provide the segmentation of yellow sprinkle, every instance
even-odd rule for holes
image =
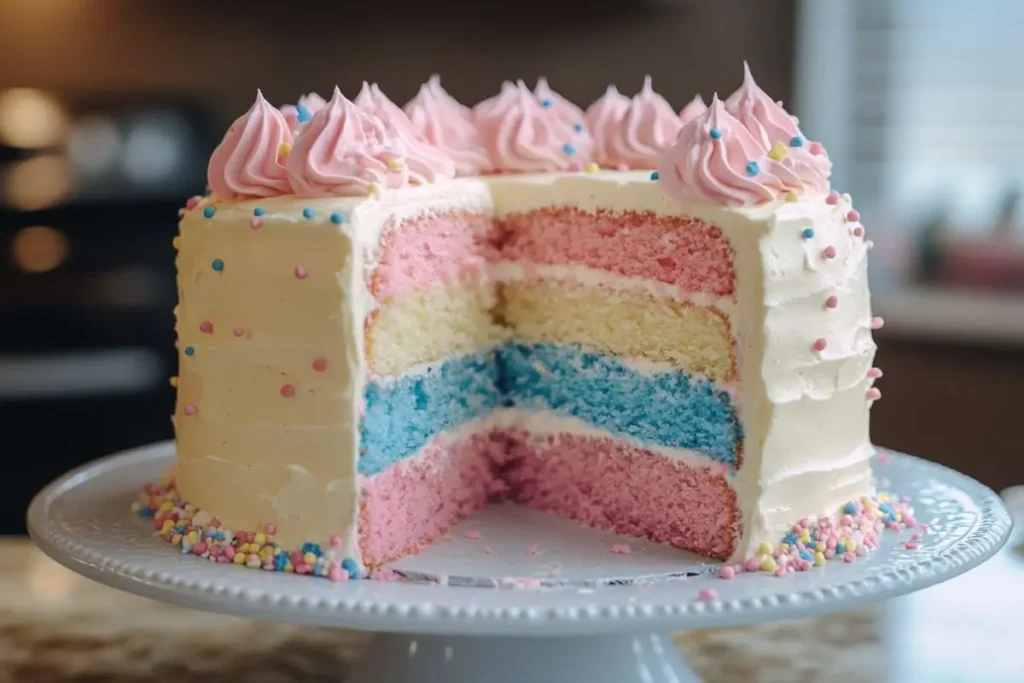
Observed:
[[[180,545],[182,537],[181,534],[175,533],[172,537],[171,541],[173,545]]]
[[[172,245],[175,250],[179,250],[180,248],[181,241],[181,237],[179,236],[175,236],[172,240]]]
[[[847,552],[854,552],[856,549],[856,542],[852,538],[848,538],[844,544]]]
[[[261,544],[254,542],[249,544],[248,551],[250,554],[254,553],[258,553],[261,549]]]
[[[261,546],[266,544],[266,538],[265,534],[261,532],[257,532],[254,536],[255,543]]]
[[[780,553],[784,554],[788,552],[790,548],[789,544],[787,543],[780,543],[779,548]]]
[[[194,512],[198,511],[198,507],[196,505],[189,503],[184,506],[184,510],[188,512]]]
[[[757,548],[756,554],[761,555],[771,555],[773,550],[772,546],[766,542],[761,542]]]
[[[171,511],[174,507],[173,503],[169,501],[165,501],[160,505],[159,510],[165,512]]]
[[[243,543],[236,549],[238,553],[240,553],[245,554],[249,552],[250,547],[248,543]]]
[[[799,540],[804,543],[809,543],[810,539],[810,535],[808,531],[804,530],[799,536]]]
[[[169,379],[170,386],[177,388],[179,383],[178,377],[176,376],[171,376]]]
[[[775,161],[780,161],[786,157],[788,153],[788,150],[786,146],[780,142],[775,144],[768,153],[768,157]]]
[[[240,565],[245,563],[247,559],[246,554],[242,552],[236,552],[234,557],[233,562]]]
[[[293,566],[290,562],[285,565],[284,571],[287,572],[294,572],[294,568]]]
[[[785,201],[790,202],[796,202],[798,198],[794,192],[787,192],[784,196]]]
[[[381,193],[380,186],[376,183],[372,183],[370,186],[370,195],[375,198],[379,198]]]
[[[259,553],[262,559],[266,560],[272,558],[274,551],[272,547],[264,546]]]
[[[767,557],[760,563],[760,570],[766,572],[774,572],[777,568],[777,564],[775,560],[771,557]]]
[[[816,566],[820,566],[824,564],[826,560],[823,552],[818,551],[814,555],[814,563]]]
[[[395,157],[388,157],[386,162],[390,170],[399,170],[403,168],[403,163],[402,159]]]
[[[823,542],[818,542],[815,546],[814,550],[819,553],[823,553],[827,547],[825,543]]]
[[[187,538],[190,544],[194,545],[198,543],[200,539],[199,535],[195,530],[188,532]]]
[[[290,153],[291,149],[291,143],[284,142],[279,145],[278,152],[278,156],[282,157],[286,156]]]
[[[316,563],[317,558],[316,555],[310,552],[308,552],[303,555],[303,562],[308,565],[312,565]]]
[[[168,519],[164,521],[161,529],[161,533],[166,533],[171,530],[174,526],[174,522]]]
[[[593,162],[589,162],[585,167],[585,172],[590,173],[595,173],[599,171],[599,165]]]

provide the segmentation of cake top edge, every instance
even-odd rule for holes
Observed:
[[[744,206],[828,191],[831,162],[821,143],[806,140],[796,119],[757,85],[745,61],[742,85],[723,101],[715,94],[709,106],[698,94],[678,112],[656,91],[649,75],[636,95],[626,96],[612,84],[585,111],[553,90],[544,77],[531,89],[522,81],[505,81],[496,95],[470,107],[459,102],[442,88],[440,77],[433,74],[410,101],[401,107],[387,97],[376,83],[365,82],[353,101],[335,88],[329,100],[311,92],[278,110],[258,90],[253,105],[231,125],[208,162],[208,186],[217,199],[239,200],[292,195],[306,198],[379,196],[384,191],[435,184],[459,176],[616,170],[650,170],[666,194],[681,201],[696,200],[726,206]]]

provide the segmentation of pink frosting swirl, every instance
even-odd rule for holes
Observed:
[[[389,136],[383,122],[346,99],[336,86],[332,99],[302,129],[295,141],[286,163],[290,184],[296,195],[307,197],[346,196],[361,196],[369,194],[374,187],[394,189],[408,185],[409,171],[405,161],[401,142]]]
[[[208,167],[208,183],[215,195],[226,198],[263,197],[288,194],[290,188],[284,163],[280,155],[292,142],[292,135],[283,115],[264,98],[258,90],[255,102],[245,115],[236,120],[229,128],[225,136],[211,156]]]
[[[683,125],[670,104],[653,90],[651,76],[646,76],[642,90],[632,100],[617,126],[611,128],[611,135],[604,145],[608,148],[611,164],[632,169],[651,169],[657,166],[661,153],[675,142]]]
[[[585,122],[594,140],[594,161],[604,167],[614,167],[608,143],[618,128],[622,118],[630,106],[631,100],[619,92],[614,85],[609,85],[605,93],[588,108],[584,116]]]
[[[478,104],[474,109],[473,114],[493,168],[501,172],[562,172],[583,169],[591,159],[592,141],[581,118],[569,123],[568,118],[557,115],[554,105],[545,107],[520,80],[516,85],[505,81],[499,94]]]
[[[680,112],[679,117],[681,122],[684,126],[692,121],[706,112],[708,108],[701,96],[698,93]]]
[[[471,109],[463,105],[450,96],[441,86],[439,76],[433,75],[419,90],[417,94],[404,108],[405,113],[420,135],[453,160],[456,175],[463,176],[477,175],[489,169],[490,164],[478,130],[473,122]]]
[[[376,84],[370,84],[364,81],[362,89],[355,100],[355,104],[367,112],[382,120],[389,134],[401,141],[405,150],[410,182],[415,185],[429,184],[455,177],[455,162],[443,152],[423,138],[404,111],[384,94]]]
[[[726,108],[757,138],[768,148],[779,146],[773,155],[793,180],[787,179],[791,190],[827,192],[832,163],[821,144],[807,141],[800,130],[796,120],[778,103],[771,99],[755,82],[748,65],[744,61],[744,81],[740,88],[727,99]],[[780,178],[784,175],[780,170]]]
[[[580,108],[551,89],[546,78],[540,76],[533,90],[535,96],[542,106],[549,110],[558,120],[570,127],[585,121],[585,115]]]
[[[779,178],[764,168],[771,160],[764,156],[766,150],[742,123],[727,112],[724,105],[715,95],[707,112],[685,125],[676,143],[662,155],[659,167],[659,181],[666,194],[680,201],[691,199],[730,206],[757,204],[780,198],[786,190]]]
[[[300,120],[300,106],[310,118],[323,108],[326,104],[325,100],[314,91],[300,97],[296,105],[286,105],[281,108],[282,113],[288,122],[290,130],[297,131],[300,125],[301,125],[309,120]]]

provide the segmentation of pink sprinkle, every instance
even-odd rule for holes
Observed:
[[[152,526],[155,530],[159,530],[162,529],[163,524],[163,520],[162,519],[154,518],[152,525]]]
[[[464,533],[464,538],[471,540],[477,540],[483,537],[482,536],[481,532],[476,530],[472,530]]]
[[[203,321],[199,327],[200,331],[205,334],[213,334],[213,324],[209,321]]]
[[[813,155],[817,156],[824,153],[824,148],[820,142],[812,142],[808,147],[809,152]]]
[[[830,245],[823,250],[823,254],[825,258],[829,259],[833,259],[836,255],[836,251],[835,247]]]
[[[774,576],[779,577],[783,577],[787,574],[787,570],[785,566],[778,566],[774,572]]]
[[[199,203],[201,200],[203,198],[197,195],[191,197],[187,199],[186,204],[186,209],[190,210],[194,209]]]
[[[630,170],[628,164],[622,163],[621,163],[617,165],[616,169],[619,171],[626,171]]]
[[[880,451],[877,457],[879,464],[886,464],[890,462],[890,455],[885,451]]]
[[[873,367],[868,370],[866,374],[867,378],[877,379],[882,377],[883,373],[881,369],[876,367]]]
[[[201,555],[207,551],[208,547],[206,542],[201,541],[192,547],[192,552],[197,555]]]
[[[236,553],[235,547],[229,545],[224,548],[223,555],[227,560],[233,560],[234,557]]]
[[[317,357],[313,362],[312,366],[315,372],[324,372],[327,368],[328,362],[326,358],[322,357]]]
[[[239,327],[234,328],[233,333],[235,337],[242,337],[244,336],[246,332],[244,327],[239,326]]]
[[[298,564],[294,566],[295,573],[300,574],[305,574],[309,573],[311,569],[310,565],[303,563]]]
[[[916,531],[912,533],[911,538],[912,541],[917,541],[921,540],[923,536],[922,532],[918,531]]]
[[[824,553],[824,557],[829,560],[835,559],[836,554],[835,550],[832,548],[827,548]]]
[[[871,328],[875,330],[880,329],[884,326],[884,319],[880,316],[875,316],[871,318],[870,324]]]
[[[760,560],[756,557],[752,557],[747,560],[744,567],[747,572],[755,572],[759,571],[760,565]]]
[[[826,203],[830,205],[836,205],[838,202],[840,197],[838,192],[833,191],[828,195],[826,199]]]
[[[915,550],[919,548],[919,545],[917,541],[911,540],[912,541],[907,541],[904,545],[907,550]]]
[[[614,544],[611,549],[611,552],[617,554],[626,555],[631,554],[631,547],[627,544]]]
[[[838,305],[838,299],[836,295],[830,295],[826,300],[825,304],[827,308],[831,309],[835,309]]]
[[[295,276],[299,279],[305,279],[308,275],[308,271],[305,267],[300,265],[295,268],[294,272]]]
[[[343,540],[341,536],[337,534],[330,536],[329,542],[332,547],[341,547]]]
[[[193,404],[189,403],[184,406],[183,411],[184,415],[189,416],[196,415],[198,411],[197,407]]]
[[[217,557],[216,558],[215,562],[224,564],[230,562],[231,560],[225,555],[221,555]]]
[[[235,533],[236,539],[241,543],[249,543],[252,539],[249,533],[245,531],[239,531]]]
[[[843,555],[843,559],[845,563],[850,563],[854,562],[856,558],[856,554],[852,552],[848,552]]]
[[[531,556],[535,556],[541,554],[537,544],[532,544],[526,549],[526,554]]]
[[[812,346],[813,350],[819,352],[823,351],[827,346],[827,340],[822,337],[818,337],[814,342]]]
[[[854,222],[859,221],[860,217],[859,213],[855,210],[851,209],[846,215],[847,221]]]
[[[481,549],[484,554],[491,554],[492,552],[492,548],[488,545],[483,545]]]
[[[731,566],[726,565],[719,570],[717,574],[718,578],[722,579],[729,580],[734,578],[736,574],[735,569]]]
[[[340,565],[333,562],[329,569],[328,575],[329,580],[336,582],[346,581],[349,577],[348,572],[342,569]]]
[[[704,588],[699,591],[698,595],[698,599],[701,601],[707,602],[715,600],[717,597],[717,593],[714,589],[708,588]]]
[[[858,237],[862,237],[864,235],[864,231],[863,227],[857,226],[859,227],[854,228],[852,232],[853,232],[854,236]]]
[[[285,384],[280,389],[280,395],[283,397],[290,398],[295,396],[295,387],[289,384]]]
[[[255,217],[250,220],[250,227],[253,229],[259,229],[262,227],[263,223],[262,219],[258,218],[259,217]]]
[[[294,568],[298,566],[298,565],[303,564],[303,556],[301,552],[297,551],[293,551],[289,556],[289,559]]]
[[[879,389],[873,387],[867,390],[866,395],[867,400],[872,401],[879,400],[881,397],[881,393]]]

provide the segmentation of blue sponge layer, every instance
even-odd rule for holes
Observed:
[[[608,432],[632,438],[642,444],[682,448],[704,453],[716,461],[736,466],[736,448],[743,435],[730,395],[705,379],[676,371],[648,376],[611,357],[575,346],[512,343],[498,350],[450,358],[420,373],[371,381],[365,391],[365,413],[361,426],[361,455],[358,466],[359,474],[372,475],[417,452],[433,437],[473,419],[484,417],[500,406],[513,406],[530,411],[546,410],[581,419]]]
[[[451,358],[430,367],[424,372],[369,382],[365,392],[365,412],[361,426],[361,454],[357,471],[364,475],[376,474],[405,457],[413,455],[438,433],[454,429],[464,422],[485,416],[502,403],[498,388],[497,366],[494,350]]]
[[[528,410],[549,410],[578,418],[609,432],[630,437],[645,445],[658,445],[699,451],[719,462],[736,466],[736,446],[741,442],[742,430],[730,395],[705,379],[676,371],[649,376],[636,371],[615,358],[569,345],[530,345],[514,343],[503,348],[499,355],[501,386],[510,404]]]

